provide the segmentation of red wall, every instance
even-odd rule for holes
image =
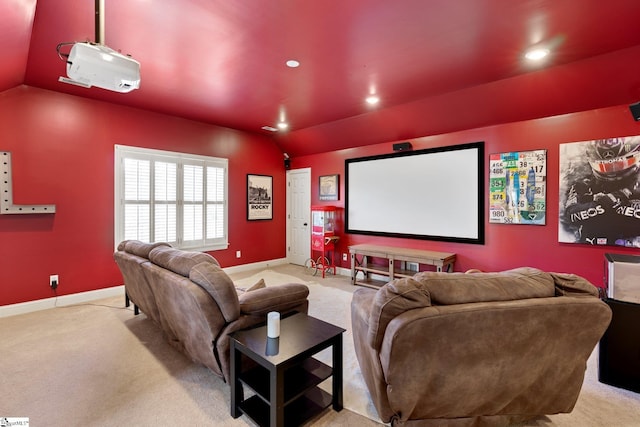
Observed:
[[[488,224],[488,197],[485,196],[485,222],[486,244],[479,245],[343,234],[338,251],[347,253],[349,244],[370,243],[457,253],[455,271],[477,268],[486,271],[498,271],[523,266],[532,266],[549,271],[573,273],[583,276],[598,286],[603,286],[604,252],[640,254],[640,250],[616,247],[597,247],[575,244],[562,244],[558,243],[559,181],[559,144],[599,138],[640,134],[640,125],[634,121],[626,105],[616,107],[542,119],[507,124],[411,140],[414,149],[452,145],[485,140],[485,159],[486,171],[485,194],[488,195],[488,158],[491,153],[547,149],[547,222],[545,226]],[[344,159],[392,152],[393,140],[387,143],[336,152],[292,158],[292,168],[312,167],[312,204],[336,205],[344,207]],[[318,202],[318,176],[339,173],[341,177],[340,201],[336,202]],[[338,260],[343,267],[349,267],[348,262],[341,262],[341,255]],[[446,177],[442,177],[442,185],[446,185]]]
[[[285,257],[285,176],[281,151],[266,137],[29,87],[23,86],[0,93],[0,151],[12,151],[14,204],[56,204],[56,214],[28,215],[0,215],[0,306],[54,296],[48,285],[49,274],[60,275],[58,296],[119,285],[121,276],[113,260],[113,226],[114,144],[138,146],[229,158],[229,232],[230,248],[212,253],[225,267]],[[486,167],[490,153],[522,150],[547,149],[547,224],[543,226],[486,224],[486,245],[476,245],[351,235],[343,236],[339,251],[348,252],[347,245],[368,242],[457,253],[456,272],[472,268],[494,271],[527,265],[549,270],[576,273],[601,286],[603,282],[603,253],[610,252],[640,254],[640,250],[558,243],[558,168],[559,144],[596,138],[640,134],[640,125],[631,118],[627,105],[618,107],[478,129],[411,140],[415,149],[485,140]],[[317,201],[318,175],[341,174],[341,207],[344,202],[344,159],[390,152],[393,140],[383,144],[291,159],[293,168],[312,167],[312,204],[337,204]],[[246,222],[246,173],[272,175],[274,179],[274,221]],[[235,259],[236,250],[242,250],[242,258]]]
[[[121,144],[229,158],[229,249],[212,253],[224,267],[285,257],[286,226],[285,215],[285,177],[282,153],[270,139],[261,136],[58,93],[24,86],[0,93],[0,151],[12,152],[14,204],[56,204],[56,214],[0,215],[0,306],[55,296],[49,287],[49,274],[59,274],[60,284],[56,294],[63,295],[120,285],[123,281],[113,259],[114,244],[114,144]],[[274,219],[270,221],[246,221],[246,177],[247,173],[272,175],[274,179]],[[237,250],[243,251],[240,260],[234,256]]]

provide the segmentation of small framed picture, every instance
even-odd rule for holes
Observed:
[[[319,177],[319,200],[339,200],[339,177],[338,173],[333,175],[327,175]]]
[[[272,176],[262,175],[247,174],[247,220],[273,220],[273,198],[272,200],[273,189]]]

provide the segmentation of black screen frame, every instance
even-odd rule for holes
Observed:
[[[355,234],[414,239],[476,244],[485,244],[485,205],[484,201],[485,169],[485,158],[484,141],[477,142],[447,146],[430,148],[412,151],[404,151],[349,159],[345,159],[345,233],[350,234]],[[475,193],[477,209],[474,220],[478,231],[474,237],[463,237],[448,235],[414,233],[407,233],[379,230],[351,229],[349,218],[350,198],[350,165],[359,162],[373,162],[380,160],[412,156],[428,156],[435,153],[440,153],[461,151],[463,150],[476,150],[476,157],[475,161],[477,169],[477,187]],[[410,200],[404,208],[410,210]],[[452,187],[451,191],[455,193],[456,189]],[[401,205],[397,209],[404,209]]]

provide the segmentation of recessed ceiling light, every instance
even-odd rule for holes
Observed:
[[[289,126],[288,123],[284,122],[279,122],[277,125],[278,129],[282,130],[286,130],[288,127]]]
[[[300,62],[296,60],[288,60],[287,62],[286,60],[286,65],[291,68],[296,68],[300,66]]]
[[[525,53],[525,57],[529,60],[534,61],[538,61],[544,58],[549,55],[550,52],[549,49],[543,48],[535,48],[530,50]]]
[[[379,103],[380,102],[380,98],[376,95],[370,95],[364,100],[370,105],[375,105]]]

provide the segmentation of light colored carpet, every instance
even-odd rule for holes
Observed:
[[[123,297],[99,300],[92,304],[83,304],[0,318],[0,417],[29,417],[31,426],[161,426],[165,425],[238,427],[254,425],[245,417],[234,419],[229,415],[229,387],[207,369],[190,361],[166,343],[158,327],[143,315],[134,316],[132,306],[125,310]],[[309,423],[316,427],[381,426],[367,417],[378,418],[371,414],[368,392],[357,386],[359,369],[350,359],[353,349],[349,321],[349,303],[354,289],[346,277],[315,277],[306,275],[303,268],[287,265],[272,268],[273,273],[296,277],[298,282],[307,282],[310,288],[310,314],[346,328],[344,342],[345,368],[344,401],[346,409],[338,413],[329,409]],[[573,413],[543,417],[525,426],[530,427],[640,427],[640,394],[604,385],[597,381],[597,361],[595,355],[590,359],[582,392]],[[255,272],[232,274],[235,281],[253,277]],[[261,272],[267,283],[271,280],[266,272]]]
[[[230,415],[229,386],[205,367],[193,363],[166,342],[159,328],[144,315],[134,316],[133,307],[125,308],[123,296],[98,300],[93,303],[61,307],[8,317],[0,318],[0,418],[28,417],[32,427],[43,426],[55,427],[116,426],[155,427],[168,425],[230,427],[255,425],[244,416],[234,420]],[[338,412],[328,409],[309,422],[315,427],[379,426],[380,425],[347,409]]]

